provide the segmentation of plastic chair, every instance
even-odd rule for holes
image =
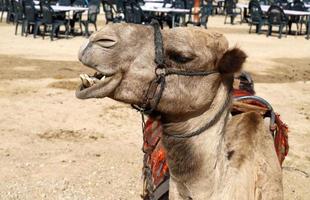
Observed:
[[[279,6],[282,7],[286,6],[288,4],[288,0],[274,0],[274,4]]]
[[[241,20],[240,23],[242,23],[242,14],[241,9],[236,7],[236,3],[235,0],[225,0],[224,8],[225,12],[225,17],[224,24],[226,24],[227,17],[230,17],[231,19],[231,24],[234,24],[234,20],[236,17],[236,16],[240,15]]]
[[[179,14],[175,14],[175,26],[179,26],[184,25],[185,21],[186,14],[178,13]],[[185,9],[185,0],[176,0],[172,3],[172,7],[174,8]]]
[[[75,0],[72,4],[72,6],[83,7],[87,7],[87,4],[85,0]]]
[[[17,35],[18,27],[20,24],[22,27],[21,36],[22,34],[22,37],[25,31],[25,18],[23,6],[21,1],[19,2],[15,2],[17,1],[13,0],[13,5],[15,12],[16,10],[14,18],[15,28],[15,35]]]
[[[306,24],[307,33],[307,37],[306,37],[309,41],[310,35],[310,20],[309,18]]]
[[[141,24],[148,21],[145,16],[141,8],[138,3],[136,3],[132,1],[127,1],[129,2],[123,2],[124,18],[126,23],[130,23]]]
[[[97,16],[99,13],[99,5],[93,4],[95,5],[89,5],[89,7],[87,15],[87,20],[80,20],[80,24],[84,25],[85,29],[84,36],[85,34],[88,38],[89,34],[90,36],[89,31],[89,24],[93,24],[95,28],[96,32],[97,30],[97,26],[96,21],[97,23]]]
[[[60,6],[71,6],[71,0],[59,0],[58,3]]]
[[[66,30],[65,32],[66,38],[68,37],[68,33],[69,29],[68,22],[67,20],[58,20],[54,18],[54,11],[51,7],[51,6],[47,4],[43,4],[42,7],[42,12],[43,16],[42,20],[44,27],[43,33],[42,36],[44,40],[45,34],[48,28],[51,28],[50,33],[50,38],[52,42],[54,38],[55,33],[57,38],[58,35],[60,25],[64,25]]]
[[[218,2],[214,1],[213,2],[213,11],[215,11],[215,14],[224,14],[224,1],[216,1]],[[212,14],[214,14],[213,12]]]
[[[190,10],[189,16],[188,20],[185,25],[191,24],[197,26],[198,26],[202,25],[206,27],[206,26],[208,19],[210,8],[212,9],[212,3],[208,5],[209,4],[205,5],[203,0],[200,1],[200,5],[198,9],[195,10],[194,4],[194,0],[190,0],[185,2],[185,8]]]
[[[75,22],[79,22],[80,26],[81,33],[82,31],[82,27],[80,22],[82,19],[82,15],[83,11],[74,11],[73,14],[73,16],[71,20],[70,21],[71,33],[73,34],[74,32]],[[87,7],[86,1],[84,0],[75,0],[72,4],[72,6],[79,7]]]
[[[42,25],[42,19],[38,17],[38,15],[35,8],[34,2],[31,0],[26,0],[24,4],[25,15],[26,19],[25,18],[26,37],[28,36],[30,25],[31,25],[34,27],[32,28],[33,32],[33,36],[35,39],[38,32],[40,25]]]
[[[14,23],[14,21],[16,14],[15,6],[13,4],[15,0],[5,0],[5,2],[7,9],[7,16],[6,21],[7,23],[12,22]]]
[[[286,36],[287,34],[288,19],[284,12],[282,8],[276,5],[271,5],[269,9],[268,10],[267,14],[268,20],[268,29],[267,36],[271,35],[272,31],[272,27],[274,26],[278,26],[279,28],[279,38],[283,37],[282,36],[282,32],[284,27],[286,28]]]
[[[295,34],[296,36],[298,32],[301,33],[302,29],[302,25],[304,22],[304,18],[299,16],[290,16],[289,19],[288,23],[289,29],[289,33],[291,33],[292,24],[296,24],[297,29],[296,30]],[[304,3],[299,0],[295,1],[294,1],[293,5],[292,3],[289,9],[291,10],[302,11],[307,11],[307,8],[306,8]],[[300,24],[300,29],[299,27]]]
[[[113,5],[115,4],[116,8],[117,14],[124,14],[124,2],[126,1],[120,0],[114,0],[114,1],[110,3]]]
[[[111,3],[105,0],[102,1],[103,9],[103,10],[105,14],[106,24],[108,24],[110,22],[115,23],[117,22],[121,22],[122,18],[119,16],[113,16],[115,15],[113,14],[118,12],[116,11]]]
[[[267,24],[267,20],[264,15],[261,8],[260,3],[256,0],[251,0],[249,4],[249,13],[250,15],[249,20],[250,30],[249,28],[249,33],[251,33],[252,27],[252,25],[255,25],[256,27],[256,33],[260,34],[262,26]]]
[[[262,5],[270,5],[270,1],[268,0],[259,0],[259,4]]]
[[[201,8],[201,14],[200,19],[202,27],[203,25],[207,30],[207,25],[209,16],[212,15],[213,11],[213,7],[212,0],[208,0],[206,5],[203,5]]]
[[[0,0],[0,9],[1,13],[0,22],[2,22],[4,12],[7,12],[7,7],[5,1],[6,0]]]
[[[188,24],[199,25],[200,25],[200,20],[199,18],[199,22],[195,22],[193,18],[194,18],[194,16],[200,15],[200,10],[195,12],[194,7],[194,0],[189,0],[185,1],[185,8],[190,10],[190,11],[189,15],[188,20],[185,24],[187,26]],[[201,2],[200,0],[200,4],[201,6]]]

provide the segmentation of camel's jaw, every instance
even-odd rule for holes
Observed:
[[[81,74],[80,76],[81,80],[81,84],[76,91],[76,97],[80,99],[97,98],[103,98],[108,96],[112,94],[121,81],[122,77],[120,73],[114,74],[113,75],[109,74],[110,75],[99,72],[97,72],[92,76],[90,76],[86,74]]]
[[[111,67],[110,64],[104,64],[106,60],[110,59],[106,58],[102,61],[101,59],[104,55],[103,48],[96,45],[89,41],[88,41],[83,45],[81,47],[79,53],[79,59],[85,66],[93,69],[98,71],[92,76],[85,74],[80,75],[81,80],[81,84],[76,91],[76,97],[80,99],[97,98],[103,98],[108,96],[112,94],[119,84],[122,78],[122,74],[119,72],[117,67]]]

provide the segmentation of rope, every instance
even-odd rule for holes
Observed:
[[[162,35],[160,31],[160,26],[158,21],[154,19],[152,19],[151,24],[153,26],[154,30],[154,35],[155,53],[155,63],[156,63],[158,68],[163,68],[165,67],[164,60],[164,51],[163,44]]]
[[[150,82],[148,89],[145,95],[141,106],[136,105],[132,105],[132,107],[141,113],[142,125],[142,130],[144,133],[145,125],[144,114],[149,115],[153,113],[156,109],[160,101],[166,86],[166,77],[171,75],[190,76],[207,76],[212,74],[219,73],[218,71],[187,71],[171,68],[167,68],[165,61],[163,43],[162,34],[161,34],[159,22],[157,20],[153,19],[151,23],[154,29],[155,58],[154,62],[156,63],[155,74],[156,74],[156,78]],[[227,106],[230,101],[230,98],[227,98],[221,109],[221,111],[216,114],[207,124],[196,131],[186,134],[170,134],[164,133],[168,136],[179,138],[187,138],[192,137],[198,135],[213,125],[219,118],[224,110]],[[164,70],[158,74],[158,69]],[[151,101],[154,101],[153,105],[151,105]],[[160,87],[157,93],[158,87],[159,85]]]
[[[213,116],[209,122],[208,122],[202,127],[197,130],[190,133],[179,134],[167,133],[163,132],[163,134],[169,137],[172,137],[181,139],[190,138],[196,136],[200,134],[206,130],[214,125],[220,118],[225,109],[229,104],[231,101],[231,97],[228,98],[227,97],[219,112],[216,113],[214,117]],[[229,113],[228,111],[227,116]]]
[[[165,68],[165,76],[175,75],[190,76],[207,76],[211,74],[218,73],[220,72],[214,71],[183,71],[176,69],[171,68],[167,68],[166,70]]]

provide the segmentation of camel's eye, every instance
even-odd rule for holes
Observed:
[[[173,60],[174,62],[184,64],[193,60],[196,57],[193,55],[185,55],[182,53],[174,51],[168,51],[167,53],[170,60]]]
[[[115,39],[109,38],[104,38],[97,40],[96,43],[101,46],[105,48],[108,48],[113,46],[117,43]]]

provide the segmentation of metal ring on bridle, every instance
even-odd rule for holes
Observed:
[[[160,68],[156,67],[155,69],[155,73],[156,77],[161,76],[165,76],[166,74],[166,69],[164,68]]]
[[[152,20],[151,25],[153,26],[154,30],[155,57],[154,61],[156,64],[155,72],[156,78],[149,82],[149,86],[146,92],[141,106],[133,105],[133,108],[137,109],[141,113],[143,122],[144,120],[143,114],[149,115],[156,111],[158,104],[159,104],[165,88],[166,86],[166,77],[171,75],[186,76],[207,76],[216,73],[220,73],[217,71],[185,71],[180,69],[172,68],[168,68],[165,62],[162,34],[161,33],[159,23],[157,20]],[[179,138],[186,138],[198,135],[209,126],[213,124],[211,122],[207,125],[194,132],[183,135],[172,135],[166,134],[169,136]]]

